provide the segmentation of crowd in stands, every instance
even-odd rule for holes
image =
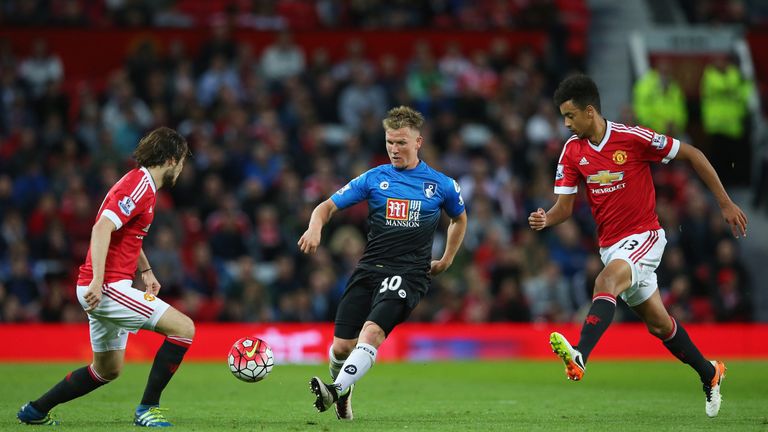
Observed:
[[[602,265],[597,254],[594,223],[583,195],[578,201],[572,220],[537,234],[527,227],[528,212],[552,204],[555,164],[568,133],[550,99],[559,74],[534,49],[505,50],[501,39],[496,50],[466,52],[459,43],[445,46],[416,45],[408,60],[368,53],[363,39],[350,38],[347,57],[334,61],[306,52],[283,30],[261,54],[234,38],[211,39],[196,52],[168,50],[164,55],[150,55],[140,49],[109,77],[103,93],[84,83],[70,94],[61,90],[65,75],[60,58],[40,39],[30,52],[18,52],[10,39],[0,45],[0,322],[75,322],[87,319],[73,294],[77,268],[85,258],[95,214],[107,190],[134,164],[130,153],[144,132],[164,124],[186,135],[194,153],[173,189],[161,189],[152,228],[143,246],[162,288],[161,296],[198,321],[329,321],[365,243],[367,209],[363,204],[336,215],[324,231],[323,246],[312,256],[300,255],[295,244],[307,226],[311,209],[361,172],[387,161],[380,119],[388,108],[403,104],[415,107],[427,116],[421,159],[456,179],[462,187],[469,222],[464,246],[449,272],[434,279],[431,290],[410,318],[422,322],[568,322],[580,319]],[[669,242],[658,276],[664,301],[681,321],[750,321],[750,277],[711,197],[683,162],[655,168],[659,217]],[[84,2],[51,0],[44,2],[5,2],[17,10],[44,3],[53,11],[71,8]],[[379,6],[385,2],[319,1],[318,5],[351,7],[362,3]],[[454,2],[421,2],[426,5],[502,4],[507,2]],[[141,1],[105,1],[103,7],[145,5]],[[442,253],[445,239],[439,228],[434,247],[436,256]],[[173,11],[191,2],[156,2]],[[610,119],[633,124],[633,118],[604,113]],[[616,320],[633,320],[631,311],[623,309]],[[254,8],[272,2],[253,1]]]

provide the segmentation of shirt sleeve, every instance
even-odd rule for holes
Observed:
[[[666,164],[676,157],[680,147],[680,141],[670,136],[658,133],[652,130],[643,128],[635,128],[640,132],[633,135],[635,144],[639,149],[643,159],[652,162],[660,162]]]
[[[108,218],[116,225],[116,229],[120,229],[124,225],[143,212],[147,208],[150,201],[149,197],[152,192],[148,181],[143,180],[129,188],[119,187],[109,193],[102,206],[101,215]]]
[[[453,178],[448,178],[445,187],[447,191],[443,203],[443,207],[447,214],[452,218],[456,217],[465,211],[465,207],[463,198],[461,194],[461,189],[459,184]]]
[[[568,142],[566,142],[557,165],[555,177],[554,192],[556,194],[575,194],[578,190],[579,174],[572,162],[568,150]]]
[[[368,179],[370,171],[367,171],[349,182],[330,197],[338,209],[344,209],[367,199],[369,194],[369,189],[367,186]]]

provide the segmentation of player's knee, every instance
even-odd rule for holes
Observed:
[[[360,335],[359,341],[378,347],[382,343],[386,337],[386,334],[382,328],[378,325],[371,322],[369,322],[364,325]]]
[[[175,333],[177,336],[190,339],[190,340],[194,338],[195,334],[195,325],[192,319],[185,315],[183,317],[178,325],[178,329]]]
[[[356,340],[335,340],[332,348],[334,355],[337,359],[346,359],[350,355],[354,348],[357,342]]]
[[[654,336],[660,339],[664,339],[671,333],[672,329],[671,325],[664,325],[653,323],[647,323],[646,325],[649,332]]]
[[[600,273],[597,277],[595,281],[594,291],[593,294],[604,293],[608,293],[616,296],[621,293],[620,284],[620,279],[613,275]]]
[[[122,369],[122,364],[96,365],[95,363],[94,368],[99,377],[107,381],[111,381],[119,377],[121,373]]]

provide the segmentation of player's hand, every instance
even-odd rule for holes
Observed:
[[[301,237],[297,243],[300,249],[303,253],[308,254],[314,253],[317,249],[320,243],[321,237],[321,233],[317,230],[308,229]]]
[[[160,290],[161,285],[154,275],[152,270],[141,273],[142,280],[145,286],[145,292],[154,296],[157,296]]]
[[[543,208],[538,208],[537,212],[532,212],[529,216],[528,220],[530,228],[537,231],[544,229],[546,226],[546,213]]]
[[[448,263],[441,260],[432,260],[431,263],[430,274],[434,276],[439,274],[443,272],[449,268],[451,264],[452,263]]]
[[[747,218],[743,211],[736,204],[731,201],[726,205],[721,208],[722,216],[731,227],[732,232],[735,238],[746,237]]]
[[[89,284],[88,288],[83,297],[86,302],[88,306],[85,310],[85,312],[89,312],[95,309],[99,305],[102,295],[102,284],[98,282],[93,281]]]

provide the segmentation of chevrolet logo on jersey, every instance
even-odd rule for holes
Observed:
[[[596,183],[602,186],[612,185],[614,183],[623,180],[624,172],[611,172],[608,170],[602,170],[594,174],[587,177],[587,183]]]

